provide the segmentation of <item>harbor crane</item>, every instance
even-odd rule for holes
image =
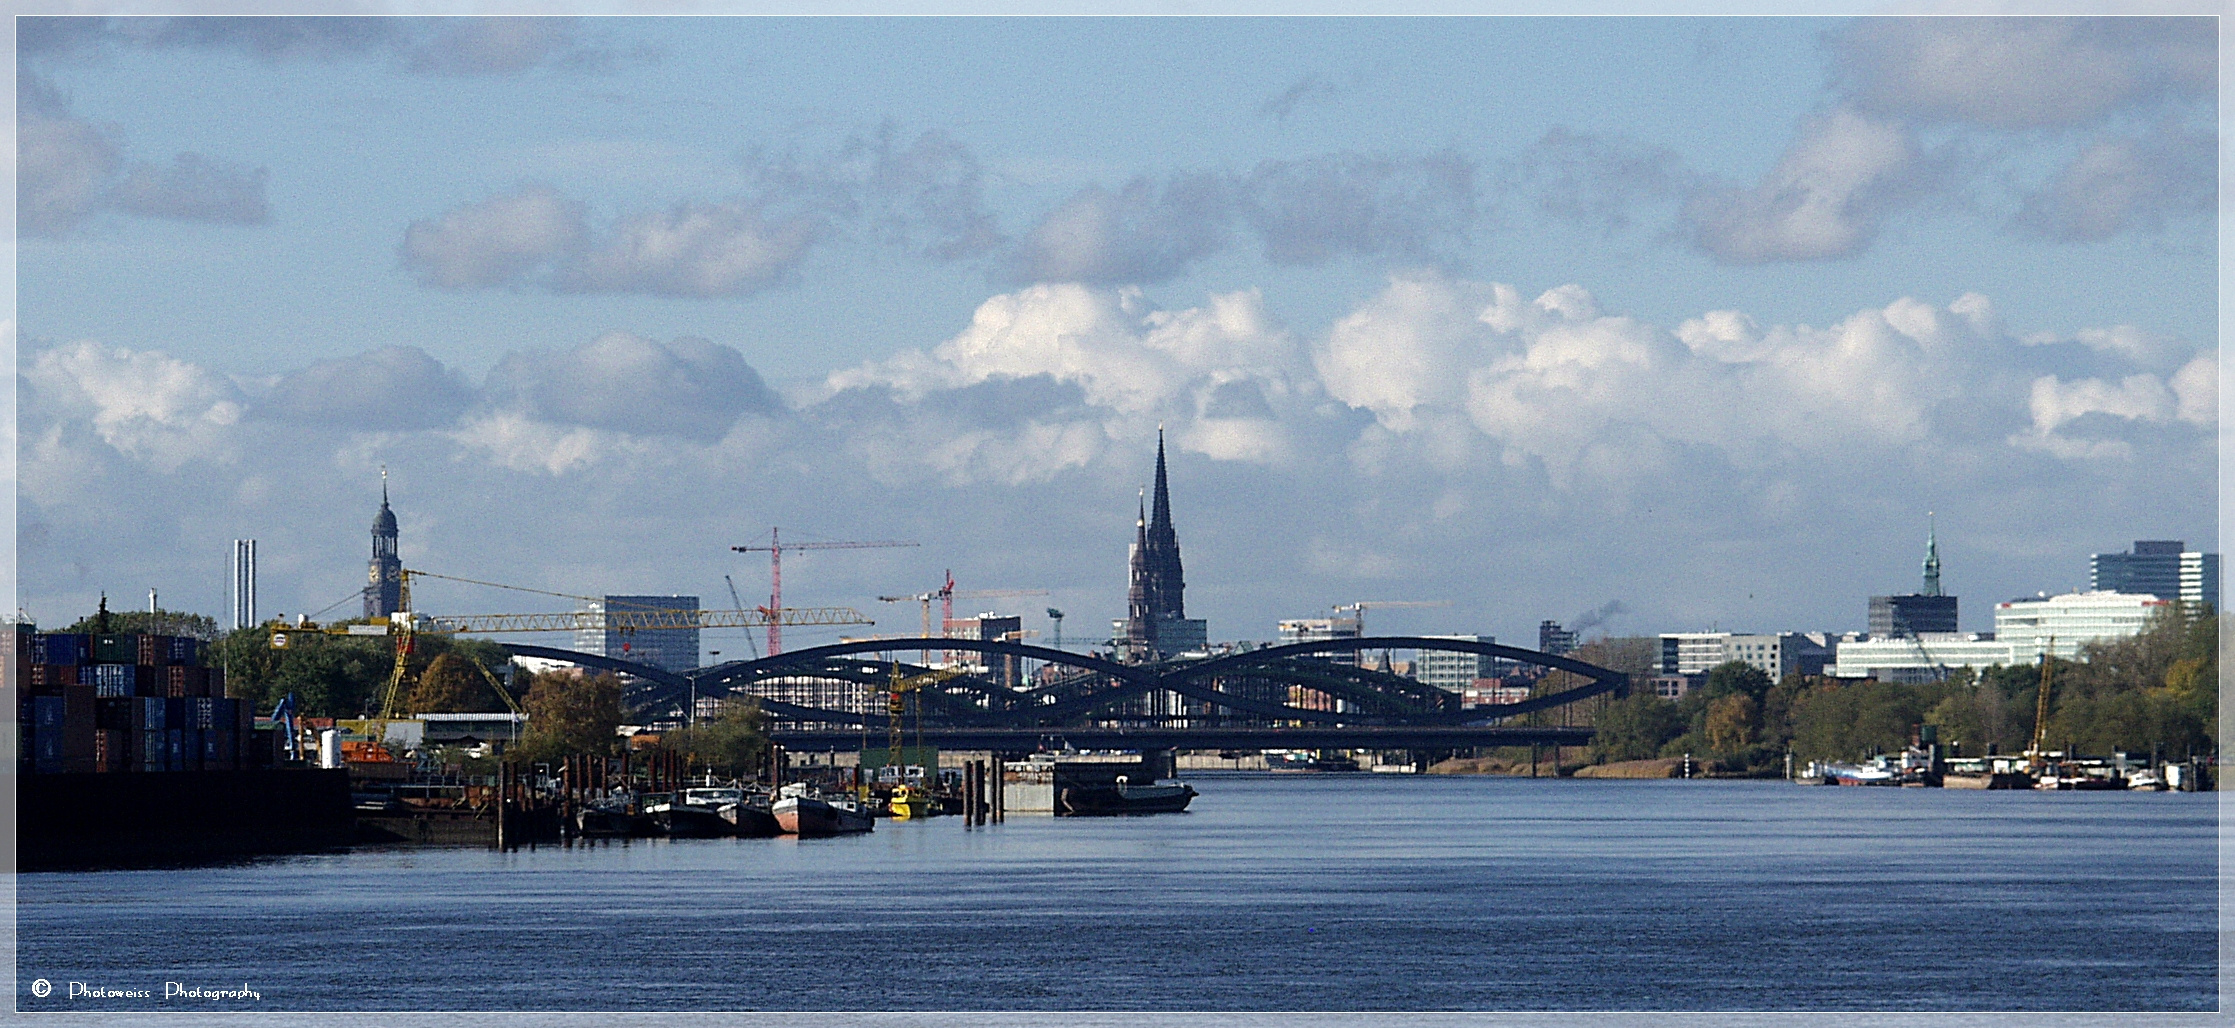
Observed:
[[[780,543],[779,527],[771,527],[770,544],[763,546],[731,546],[732,551],[743,553],[768,552],[771,556],[771,598],[765,610],[776,611],[784,610],[781,597],[781,553],[787,550],[856,549],[877,548],[914,547],[921,544],[904,541],[862,541],[810,542],[787,544]],[[766,623],[768,656],[775,656],[781,652],[781,620],[773,619]]]
[[[2051,636],[2041,656],[2041,673],[2037,699],[2036,723],[2031,743],[2026,754],[2029,768],[2037,771],[2045,762],[2046,733],[2048,725],[2055,638]]]

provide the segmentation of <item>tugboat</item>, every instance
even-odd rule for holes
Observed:
[[[916,786],[902,783],[894,788],[887,801],[887,809],[895,820],[907,820],[929,816],[938,811],[938,801]]]
[[[874,827],[874,818],[852,800],[816,794],[808,783],[794,783],[782,786],[770,810],[783,832],[806,838],[871,832]]]

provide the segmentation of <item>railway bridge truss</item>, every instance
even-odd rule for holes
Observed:
[[[851,749],[882,745],[888,730],[886,691],[895,674],[913,678],[928,670],[919,654],[975,655],[972,672],[915,686],[903,726],[910,738],[950,748],[1026,751],[1046,746],[1224,749],[1307,748],[1454,749],[1477,746],[1587,743],[1591,729],[1515,724],[1524,715],[1628,690],[1628,675],[1571,658],[1491,643],[1412,636],[1387,636],[1317,641],[1149,663],[1132,663],[1016,642],[946,638],[903,638],[841,643],[675,672],[616,658],[527,644],[501,643],[515,655],[558,660],[632,676],[627,702],[651,716],[679,716],[703,697],[749,695],[757,699],[772,739],[796,749]],[[1457,694],[1333,656],[1395,649],[1469,653],[1547,668],[1555,688],[1513,703],[1465,707]]]

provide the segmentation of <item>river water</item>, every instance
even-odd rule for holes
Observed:
[[[1529,1010],[2210,1010],[2216,1005],[2216,799],[2210,795],[1799,788],[1780,782],[1540,780],[1442,776],[1202,774],[1190,779],[1203,794],[1186,814],[1106,819],[1026,817],[967,831],[958,817],[879,825],[872,835],[835,839],[641,841],[521,850],[373,850],[190,870],[27,874],[18,879],[18,1003],[21,1010],[746,1010]],[[165,984],[255,991],[255,999],[164,998]],[[148,997],[68,998],[67,982]]]

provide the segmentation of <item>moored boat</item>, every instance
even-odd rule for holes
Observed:
[[[715,838],[731,834],[731,824],[720,816],[713,797],[705,794],[736,790],[692,789],[684,793],[646,803],[643,810],[662,834],[674,838]],[[694,799],[690,793],[703,794]]]
[[[906,820],[930,816],[938,811],[938,802],[916,786],[903,784],[895,787],[887,801],[887,809],[895,820]]]
[[[1183,812],[1198,793],[1187,783],[1173,782],[1134,784],[1125,778],[1119,778],[1112,787],[1064,787],[1058,797],[1060,813],[1073,816],[1092,816]]]
[[[806,782],[783,786],[771,807],[771,812],[783,832],[806,838],[870,832],[874,827],[874,819],[852,800],[815,794]]]

